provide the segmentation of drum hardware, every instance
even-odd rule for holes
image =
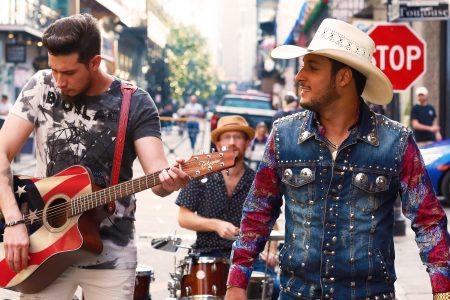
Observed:
[[[174,236],[169,236],[167,237],[157,238],[153,238],[151,241],[151,245],[153,248],[165,251],[171,252],[175,252],[180,248],[181,238],[178,238]]]
[[[250,278],[249,284],[247,290],[247,296],[248,300],[270,300],[272,296],[273,290],[273,279],[264,272],[253,271]]]
[[[268,292],[267,287],[269,280],[273,280],[267,274],[268,264],[266,260],[264,274],[264,278],[262,282],[262,285],[261,300],[265,300]],[[268,249],[270,249],[270,245],[272,241],[279,241],[284,240],[285,234],[281,232],[274,230],[272,230],[268,239],[268,246],[267,244]],[[267,299],[271,299],[272,292],[270,287],[269,293],[270,295]]]
[[[192,290],[193,289],[189,286],[185,287],[185,295],[187,296],[191,296]]]

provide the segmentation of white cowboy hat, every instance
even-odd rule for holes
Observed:
[[[275,58],[288,59],[303,56],[310,53],[327,57],[343,63],[362,73],[367,79],[367,80],[362,96],[366,100],[375,104],[383,105],[388,103],[392,100],[393,92],[392,84],[386,75],[377,67],[372,62],[372,56],[374,51],[375,43],[368,35],[352,25],[340,20],[327,18],[323,20],[308,47],[304,48],[292,45],[285,45],[277,47],[271,52],[271,56]]]

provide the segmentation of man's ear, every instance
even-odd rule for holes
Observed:
[[[91,60],[89,63],[89,67],[94,71],[97,71],[99,68],[101,63],[101,59],[102,60],[100,55],[95,55]]]
[[[351,69],[348,67],[342,67],[338,72],[336,76],[336,84],[341,87],[345,87],[346,86],[352,82],[353,75]]]

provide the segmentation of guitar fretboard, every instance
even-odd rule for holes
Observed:
[[[160,171],[142,177],[124,182],[81,197],[71,200],[70,217],[80,214],[94,208],[114,201],[124,197],[150,188],[160,184],[161,183],[158,176],[162,172]]]

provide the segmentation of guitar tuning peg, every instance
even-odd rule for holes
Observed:
[[[216,150],[213,146],[211,149],[211,153],[214,153]]]
[[[230,174],[228,168],[226,171],[226,175],[229,176]]]

